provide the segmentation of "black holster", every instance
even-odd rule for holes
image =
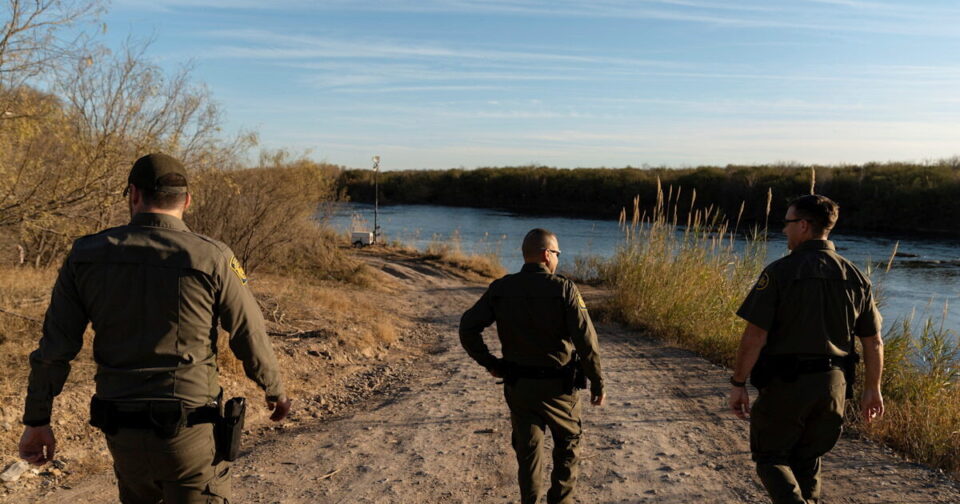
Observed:
[[[215,441],[217,454],[220,459],[228,461],[233,461],[238,457],[241,446],[241,440],[245,414],[245,398],[237,397],[229,400],[222,404],[220,417],[215,426]]]
[[[574,353],[574,358],[563,368],[561,368],[563,372],[564,386],[566,393],[571,394],[575,393],[577,390],[587,388],[587,383],[586,376],[581,367],[579,358]]]
[[[845,398],[849,400],[854,398],[854,387],[857,377],[857,368],[860,361],[860,355],[854,351],[850,351],[843,359],[842,366],[846,384]]]

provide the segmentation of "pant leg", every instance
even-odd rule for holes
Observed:
[[[798,483],[789,464],[793,450],[802,437],[803,426],[800,418],[803,406],[795,395],[793,383],[785,383],[777,378],[761,390],[751,410],[750,421],[750,441],[752,456],[756,464],[756,471],[774,504],[806,504]]]
[[[785,464],[767,463],[757,462],[756,467],[756,471],[762,483],[771,499],[772,504],[808,504],[804,498],[790,466]]]
[[[820,480],[821,460],[820,456],[815,458],[791,461],[790,467],[796,480],[802,496],[807,504],[818,504],[820,497]]]
[[[183,428],[178,435],[168,439],[159,438],[151,429],[120,429],[116,434],[107,436],[108,447],[114,459],[114,466],[120,492],[120,500],[125,504],[155,504],[162,501],[168,504],[215,504],[228,503],[230,496],[229,463],[215,460],[215,450],[212,424],[202,424]]]
[[[547,494],[547,504],[574,504],[574,490],[579,471],[579,464],[580,442],[582,433],[581,414],[581,406],[576,394],[559,395],[545,403],[544,414],[554,440],[553,459],[553,467],[551,475],[551,486]]]
[[[513,385],[505,385],[504,393],[511,412],[512,436],[512,445],[515,452],[518,465],[518,479],[522,504],[536,504],[542,494],[543,479],[542,468],[543,464],[542,455],[542,446],[544,431],[544,422],[541,416],[537,414],[537,403],[536,398],[528,383],[524,384],[524,379]]]
[[[119,501],[124,504],[158,504],[163,498],[162,487],[154,478],[153,470],[149,460],[145,457],[137,455],[143,452],[144,444],[139,432],[129,429],[120,429],[116,434],[107,436],[108,447],[113,459],[113,467],[118,483]]]
[[[812,406],[805,417],[803,434],[792,455],[790,463],[803,496],[811,504],[820,503],[820,487],[821,457],[834,447],[842,432],[846,385],[842,371],[836,370],[826,373],[806,376],[804,390],[810,391]]]
[[[751,448],[760,478],[775,504],[819,503],[820,487],[820,457],[834,446],[839,437],[842,424],[844,384],[842,371],[801,375],[794,381],[787,384],[776,378],[762,391],[751,412]]]

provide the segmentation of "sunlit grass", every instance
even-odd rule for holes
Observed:
[[[598,271],[614,291],[608,310],[614,317],[657,337],[694,351],[714,362],[732,366],[745,322],[734,314],[763,267],[766,254],[765,233],[754,230],[741,248],[736,248],[737,224],[731,232],[726,218],[711,208],[697,209],[695,192],[680,209],[680,189],[659,190],[652,216],[641,213],[639,202],[635,200],[632,219],[628,222],[626,210],[621,215],[621,227],[625,236],[625,242],[607,264],[589,266],[588,271]],[[910,458],[955,473],[960,470],[960,392],[956,383],[960,375],[960,345],[956,332],[944,327],[946,305],[943,316],[911,317],[893,322],[884,334],[886,361],[882,387],[886,402],[885,418],[870,424],[863,423],[858,414],[859,398],[848,402],[848,417],[854,428],[868,437],[891,446]],[[862,388],[862,367],[857,390]],[[875,289],[882,293],[882,284]]]
[[[944,327],[947,306],[940,317],[927,314],[918,318],[915,312],[908,317],[896,320],[884,335],[886,364],[882,382],[882,389],[886,399],[887,413],[881,422],[859,425],[863,432],[870,437],[883,442],[914,459],[955,473],[960,471],[960,388],[957,381],[960,376],[960,347],[957,333]]]
[[[422,252],[426,255],[446,264],[475,273],[488,278],[496,278],[506,274],[506,270],[502,264],[500,257],[502,246],[502,238],[496,242],[491,242],[487,233],[475,246],[472,253],[464,252],[462,244],[462,239],[459,230],[454,230],[448,238],[441,235],[434,235]]]
[[[646,329],[659,336],[691,349],[712,360],[731,365],[743,323],[734,313],[763,266],[766,244],[761,238],[748,241],[745,249],[737,251],[735,230],[729,229],[726,219],[711,207],[704,209],[695,209],[696,193],[692,194],[682,227],[679,219],[680,191],[671,188],[666,195],[660,189],[652,216],[641,215],[639,201],[635,199],[632,222],[626,222],[625,211],[621,219],[621,227],[625,235],[625,243],[616,252],[605,271],[608,281],[615,289],[612,311],[628,324]]]

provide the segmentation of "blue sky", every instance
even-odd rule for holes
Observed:
[[[678,167],[708,164],[787,162],[814,163],[857,163],[871,161],[920,161],[960,155],[960,5],[953,1],[763,0],[539,1],[527,0],[311,1],[115,0],[104,18],[111,47],[131,35],[154,35],[148,55],[168,68],[192,61],[196,80],[205,82],[226,113],[226,130],[256,129],[265,148],[285,147],[318,160],[354,167],[368,167],[372,155],[381,155],[383,169],[474,167],[537,163],[562,167],[667,165]]]

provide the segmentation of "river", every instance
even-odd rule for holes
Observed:
[[[446,241],[457,234],[464,252],[497,252],[508,271],[517,271],[523,262],[518,248],[525,233],[533,227],[547,228],[558,235],[562,252],[560,269],[572,265],[575,256],[610,257],[624,240],[616,219],[604,220],[546,216],[520,215],[497,210],[423,205],[395,205],[380,207],[379,224],[386,241],[397,240],[422,250],[432,241]],[[887,261],[897,240],[900,252],[912,257],[897,257],[890,272],[875,270],[871,278],[882,294],[882,310],[887,328],[897,319],[909,316],[914,310],[921,316],[928,314],[936,317],[938,324],[946,302],[948,310],[945,326],[955,332],[960,330],[960,266],[960,239],[926,238],[914,236],[842,234],[842,216],[839,231],[830,236],[842,254],[862,268],[869,262]],[[372,204],[344,203],[337,205],[328,222],[336,229],[349,232],[357,214],[366,220],[370,230],[373,226],[374,214]],[[768,249],[768,262],[787,254],[786,241],[781,232],[771,233]]]

